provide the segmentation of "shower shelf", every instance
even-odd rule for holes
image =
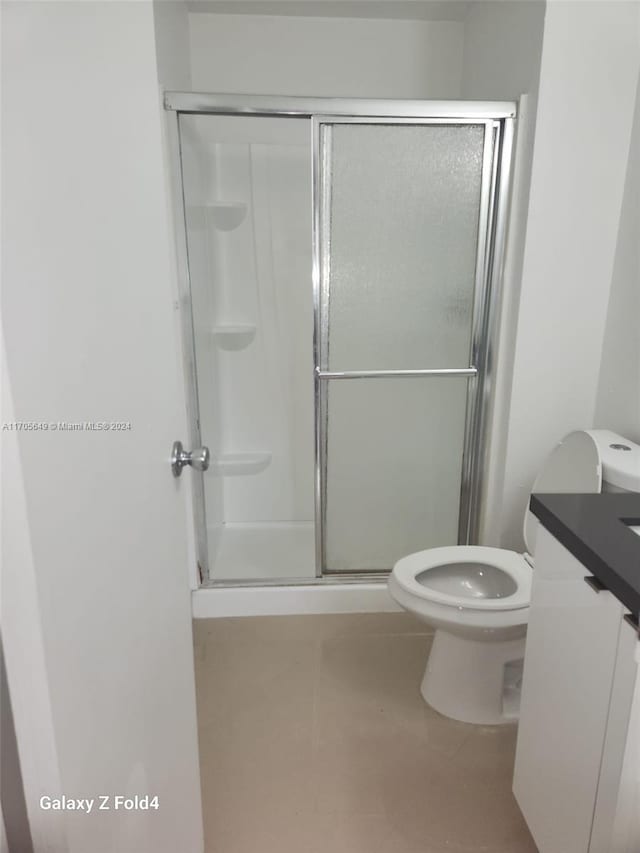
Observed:
[[[239,227],[245,219],[247,211],[247,204],[243,202],[212,202],[214,203],[203,205],[212,224],[220,231],[232,231]]]
[[[222,324],[213,327],[212,333],[217,344],[221,349],[230,350],[239,350],[245,348],[253,341],[256,331],[256,326],[251,324]]]
[[[225,453],[212,460],[211,465],[211,470],[215,473],[225,476],[240,476],[260,473],[265,470],[271,461],[272,455],[270,452],[241,452],[239,453]]]

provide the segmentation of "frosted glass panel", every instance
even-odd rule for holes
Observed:
[[[467,381],[459,379],[429,378],[395,379],[339,380],[328,382],[328,418],[325,523],[325,567],[332,571],[389,570],[400,557],[417,550],[457,543],[460,488],[464,435]]]
[[[337,125],[326,131],[330,135],[329,226],[324,228],[324,287],[325,321],[329,321],[324,350],[325,365],[334,370],[407,369],[469,366],[469,361],[484,139],[483,125],[419,126]]]

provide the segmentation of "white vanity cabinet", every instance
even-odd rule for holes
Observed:
[[[633,720],[632,709],[638,669],[638,637],[636,629],[624,620],[625,608],[609,591],[593,589],[584,579],[591,573],[542,526],[538,535],[523,679],[522,699],[514,777],[514,792],[540,853],[639,853],[640,835],[635,815],[640,814],[637,783],[640,772],[640,746],[635,732],[640,723],[637,709]]]

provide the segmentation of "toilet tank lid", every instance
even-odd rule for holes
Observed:
[[[600,493],[602,486],[602,466],[600,442],[587,431],[576,431],[566,435],[550,454],[538,473],[532,489],[532,493]],[[534,555],[535,543],[539,522],[527,507],[524,523],[524,539],[528,553]]]
[[[633,492],[640,492],[640,445],[610,430],[600,429],[589,431],[589,435],[595,440],[598,445],[601,458],[603,482],[623,490]]]

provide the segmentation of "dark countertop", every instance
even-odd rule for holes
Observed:
[[[530,509],[550,533],[574,556],[584,565],[586,570],[611,591],[636,618],[640,615],[640,535],[631,530],[629,525],[640,525],[640,493],[602,493],[598,494],[535,494],[531,496]]]

